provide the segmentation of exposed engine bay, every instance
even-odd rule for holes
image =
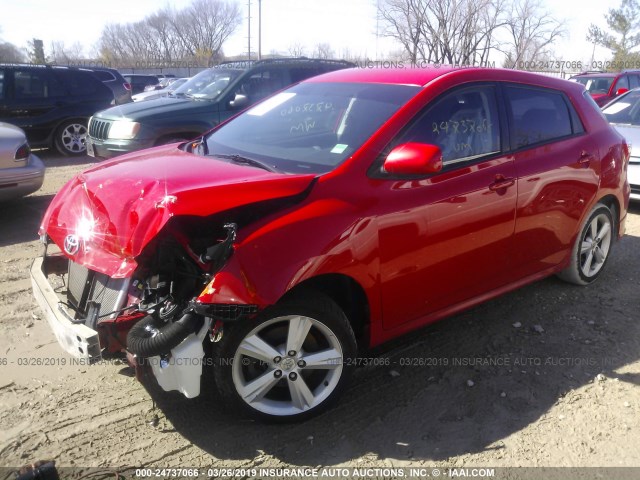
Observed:
[[[222,320],[230,320],[229,311],[236,312],[234,320],[258,310],[246,305],[236,308],[232,306],[203,304],[198,298],[215,273],[221,268],[232,253],[238,227],[236,223],[227,223],[216,232],[188,225],[181,219],[168,226],[148,245],[137,260],[138,266],[131,278],[114,279],[69,260],[60,253],[49,255],[45,253],[43,271],[59,280],[58,295],[67,300],[58,302],[58,309],[75,325],[81,324],[98,333],[97,341],[88,341],[70,353],[96,360],[103,356],[116,355],[123,351],[128,352],[128,358],[138,372],[150,368],[164,390],[178,390],[190,398],[199,395],[204,350],[202,344],[208,333],[212,339],[220,339],[222,332]],[[210,238],[219,238],[213,244]]]

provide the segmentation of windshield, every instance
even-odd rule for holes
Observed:
[[[632,91],[618,98],[612,102],[602,111],[608,121],[611,123],[617,124],[640,125],[640,90],[632,90]]]
[[[278,94],[255,106],[211,134],[206,138],[208,155],[237,155],[254,159],[284,172],[297,173],[324,173],[332,170],[352,154],[386,121],[405,103],[419,91],[420,87],[403,85],[331,83],[302,83]]]
[[[599,76],[601,77],[575,77],[571,79],[575,81],[584,85],[586,90],[591,94],[607,94],[613,81],[616,76],[609,76],[605,77]]]
[[[238,76],[241,71],[236,70],[208,69],[194,76],[181,86],[174,90],[173,94],[177,96],[183,95],[206,99],[215,99],[234,78]]]
[[[179,78],[169,83],[165,88],[165,90],[170,91],[174,91],[176,90],[183,85],[190,79],[186,78]]]

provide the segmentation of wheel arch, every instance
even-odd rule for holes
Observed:
[[[595,203],[601,203],[608,207],[611,211],[614,222],[614,226],[615,230],[613,238],[615,241],[618,237],[618,231],[621,220],[620,216],[621,208],[618,198],[614,194],[609,194],[600,199]]]
[[[279,302],[285,301],[297,295],[303,291],[313,290],[321,292],[331,298],[344,312],[352,327],[359,347],[364,348],[368,347],[370,332],[370,306],[365,290],[355,279],[347,275],[338,273],[327,273],[306,279],[289,290],[283,295]]]

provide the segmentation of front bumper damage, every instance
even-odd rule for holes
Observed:
[[[33,261],[30,271],[31,281],[34,295],[60,345],[66,352],[75,357],[95,362],[101,358],[101,352],[98,332],[82,323],[77,323],[60,300],[48,280],[43,269],[45,257],[38,257]]]
[[[80,322],[64,304],[49,281],[48,274],[55,273],[60,274],[64,270],[60,267],[66,259],[61,256],[49,257],[45,256],[34,259],[30,272],[34,297],[42,310],[60,346],[72,356],[93,363],[103,358],[99,332]],[[179,391],[188,398],[197,397],[200,393],[200,383],[204,356],[203,341],[211,327],[211,319],[206,319],[197,333],[192,333],[177,346],[164,355],[140,359],[133,357],[133,365],[139,378],[146,372],[151,371],[164,391]],[[54,271],[51,270],[52,263]]]
[[[128,345],[128,334],[148,313],[137,309],[136,299],[132,296],[140,282],[127,278],[112,278],[84,267],[70,260],[52,244],[48,244],[54,251],[35,259],[31,265],[30,274],[34,296],[59,344],[69,354],[88,363],[95,363],[114,354],[126,352],[127,361],[135,369],[138,380],[152,373],[161,388],[166,391],[179,391],[189,399],[199,395],[205,353],[203,344],[208,334],[214,339],[221,330],[224,323],[237,321],[257,314],[257,305],[191,302],[188,310],[202,320],[197,330],[187,336],[174,347],[167,346],[168,351],[146,355],[135,355],[133,345]],[[231,248],[231,235],[229,235],[227,248]]]

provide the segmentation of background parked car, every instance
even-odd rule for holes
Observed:
[[[36,155],[32,154],[24,131],[13,125],[0,122],[0,201],[27,195],[38,190],[42,185],[44,178],[45,168],[43,163]]]
[[[624,136],[631,147],[631,155],[628,167],[628,179],[631,189],[631,198],[635,200],[640,200],[640,89],[634,89],[620,96],[607,105],[603,110],[604,115],[611,124]]]
[[[587,90],[599,106],[603,106],[617,96],[622,94],[631,89],[640,87],[640,71],[634,70],[626,70],[619,73],[593,72],[587,72],[576,75],[569,79],[583,84]]]
[[[164,89],[172,84],[178,80],[178,78],[174,77],[161,77],[163,78],[159,78],[159,83],[155,85],[147,85],[144,90],[145,92]]]
[[[160,89],[153,89],[149,91],[145,91],[132,96],[132,100],[136,102],[155,99],[171,95],[174,91],[180,87],[190,79],[188,78],[179,78],[175,79],[172,79],[167,85]]]
[[[85,140],[87,133],[87,121],[94,113],[110,106],[114,100],[114,95],[111,89],[95,77],[93,72],[77,68],[37,65],[0,65],[0,120],[23,128],[32,147],[37,148],[55,148],[64,155],[83,155],[86,151]]]
[[[352,62],[299,58],[241,62],[229,62],[201,72],[177,89],[171,97],[160,98],[149,101],[118,106],[97,113],[91,120],[87,145],[89,155],[106,158],[152,146],[192,139],[254,103],[289,85],[322,73],[355,66]]]
[[[92,66],[91,70],[98,79],[100,80],[114,92],[114,104],[120,104],[132,102],[131,86],[117,70],[109,68],[93,68]]]
[[[123,74],[124,79],[128,82],[131,86],[132,95],[143,92],[146,86],[151,85],[155,85],[159,84],[159,79],[157,76],[149,74]]]

